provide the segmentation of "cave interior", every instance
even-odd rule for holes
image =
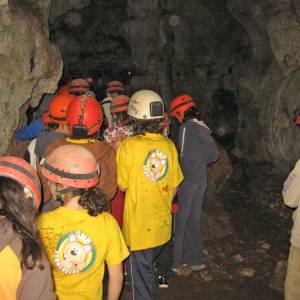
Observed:
[[[283,182],[300,156],[300,145],[299,130],[294,121],[294,111],[300,104],[300,56],[300,5],[294,1],[248,0],[191,0],[187,1],[173,0],[42,0],[0,0],[0,76],[1,96],[0,119],[2,131],[1,153],[22,155],[29,143],[16,141],[14,135],[16,131],[32,121],[35,112],[41,104],[44,95],[54,93],[57,88],[75,78],[93,77],[92,89],[99,101],[105,97],[105,85],[112,80],[123,81],[128,96],[139,89],[153,89],[161,95],[167,108],[172,99],[179,94],[190,94],[197,102],[203,120],[211,129],[220,149],[220,162],[210,168],[209,184],[203,219],[206,257],[210,270],[192,277],[190,285],[186,279],[173,278],[169,290],[160,291],[161,299],[200,299],[200,295],[208,299],[282,299],[284,277],[288,253],[291,212],[283,203],[281,193]],[[177,127],[172,121],[172,128],[176,135]],[[259,291],[262,297],[256,298]]]

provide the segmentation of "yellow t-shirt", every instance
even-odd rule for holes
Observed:
[[[21,281],[22,277],[22,272],[19,259],[14,252],[9,246],[7,246],[0,251],[0,261],[1,265],[0,276],[0,300],[16,300],[17,298],[16,294],[18,286]]]
[[[131,251],[146,249],[162,245],[170,239],[171,233],[171,205],[173,197],[173,189],[179,185],[183,178],[179,164],[177,151],[172,141],[159,134],[149,134],[130,137],[122,142],[117,153],[117,163],[118,185],[123,189],[127,189],[125,200],[124,214],[123,233],[125,240]]]
[[[38,224],[45,249],[49,259],[53,267],[53,274],[56,290],[59,300],[89,300],[102,299],[102,284],[105,262],[109,265],[115,265],[121,263],[129,254],[118,225],[114,218],[109,213],[103,213],[95,217],[89,216],[86,210],[77,211],[61,207],[53,211],[42,214],[38,220]]]

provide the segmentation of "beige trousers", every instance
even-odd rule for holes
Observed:
[[[289,255],[287,273],[285,283],[285,300],[300,300],[300,248],[294,247],[296,246],[291,245],[290,247],[290,251]]]

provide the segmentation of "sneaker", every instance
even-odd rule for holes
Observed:
[[[163,275],[159,275],[158,278],[158,284],[159,288],[166,288],[170,287],[168,285],[167,277]]]
[[[182,265],[177,268],[171,268],[171,270],[177,274],[179,276],[187,276],[191,274],[192,272],[191,268],[189,267],[185,264],[183,265]]]
[[[205,269],[206,267],[206,265],[204,264],[199,264],[201,265],[197,265],[189,266],[189,268],[193,271],[201,271]]]

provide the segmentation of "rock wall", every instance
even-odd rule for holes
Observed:
[[[133,64],[137,67],[138,72],[137,76],[133,77],[131,81],[131,85],[134,91],[140,89],[152,89],[160,93],[163,97],[167,99],[171,96],[170,89],[170,84],[169,69],[170,59],[168,50],[168,39],[165,26],[165,22],[163,14],[164,6],[162,1],[136,0],[127,0],[127,13],[128,19],[124,25],[125,36],[130,46]]]
[[[180,93],[188,93],[197,99],[204,119],[217,134],[236,137],[231,150],[233,154],[243,159],[254,160],[268,160],[275,164],[279,170],[286,172],[300,155],[299,130],[293,125],[293,111],[299,104],[299,74],[298,76],[300,39],[299,28],[299,6],[293,0],[281,1],[264,0],[260,1],[247,1],[230,0],[220,3],[220,1],[199,1],[193,0],[186,2],[175,0],[140,1],[130,0],[127,4],[128,20],[124,25],[127,40],[131,46],[132,59],[138,70],[138,76],[134,77],[131,82],[135,89],[145,87],[154,88],[162,94],[167,103],[174,96]],[[228,107],[226,93],[236,102]],[[223,100],[219,91],[225,91]],[[230,115],[235,119],[231,121]]]
[[[71,11],[78,11],[82,9],[86,6],[90,4],[91,0],[66,0],[60,1],[62,0],[52,0],[51,3],[50,9],[49,22],[51,23],[55,22],[57,18]],[[36,2],[36,0],[32,1]],[[43,0],[42,3],[44,2]]]
[[[37,106],[43,94],[55,91],[62,69],[62,62],[60,54],[57,47],[50,43],[47,37],[48,32],[46,30],[47,26],[43,21],[43,17],[38,15],[36,9],[32,7],[24,1],[5,1],[0,2],[0,18],[1,22],[0,33],[0,59],[1,63],[0,74],[0,87],[1,93],[0,116],[1,138],[0,153],[2,154],[7,152],[8,147],[16,129],[25,124],[26,120],[25,110],[30,106]]]
[[[295,127],[293,120],[293,112],[300,103],[299,98],[299,49],[300,45],[299,22],[299,8],[294,1],[243,1],[229,0],[227,4],[228,9],[246,30],[251,40],[251,55],[247,64],[238,69],[235,75],[239,89],[241,102],[239,104],[244,126],[240,127],[235,152],[240,156],[252,159],[264,159],[275,163],[279,170],[287,171],[294,163],[300,154],[299,129]]]
[[[60,16],[55,18],[55,22],[51,21],[50,28],[50,39],[60,48],[64,63],[63,79],[66,81],[78,76],[83,77],[88,76],[94,78],[94,89],[99,99],[105,96],[103,92],[107,82],[115,79],[120,80],[127,84],[130,76],[130,72],[135,68],[131,61],[131,57],[130,48],[124,36],[124,30],[121,24],[126,21],[126,0],[121,0],[101,1],[95,0],[91,0],[90,3],[81,9],[78,8],[88,1],[76,1],[81,2],[77,6],[67,10],[63,13],[62,8],[59,11]],[[55,1],[61,5],[63,1]],[[127,86],[128,92],[131,88]]]
[[[197,100],[204,119],[217,135],[230,136],[232,144],[229,151],[242,159],[271,161],[281,170],[287,171],[300,155],[299,132],[292,121],[295,107],[299,105],[299,14],[300,8],[294,0],[278,1],[265,0],[259,1],[246,1],[230,0],[222,2],[215,0],[205,1],[155,0],[102,1],[92,0],[43,0],[10,1],[0,0],[1,28],[0,52],[2,65],[0,79],[2,102],[1,112],[5,140],[9,140],[14,130],[25,123],[24,113],[29,105],[36,106],[43,93],[54,91],[61,74],[62,62],[58,50],[48,39],[50,29],[50,39],[59,47],[64,63],[64,80],[77,76],[93,76],[98,84],[101,98],[106,81],[113,79],[124,79],[129,93],[141,88],[153,88],[161,94],[167,104],[178,93],[189,93]],[[4,152],[10,142],[3,142],[0,151]],[[22,109],[22,118],[14,115]],[[9,77],[5,74],[15,74]]]

